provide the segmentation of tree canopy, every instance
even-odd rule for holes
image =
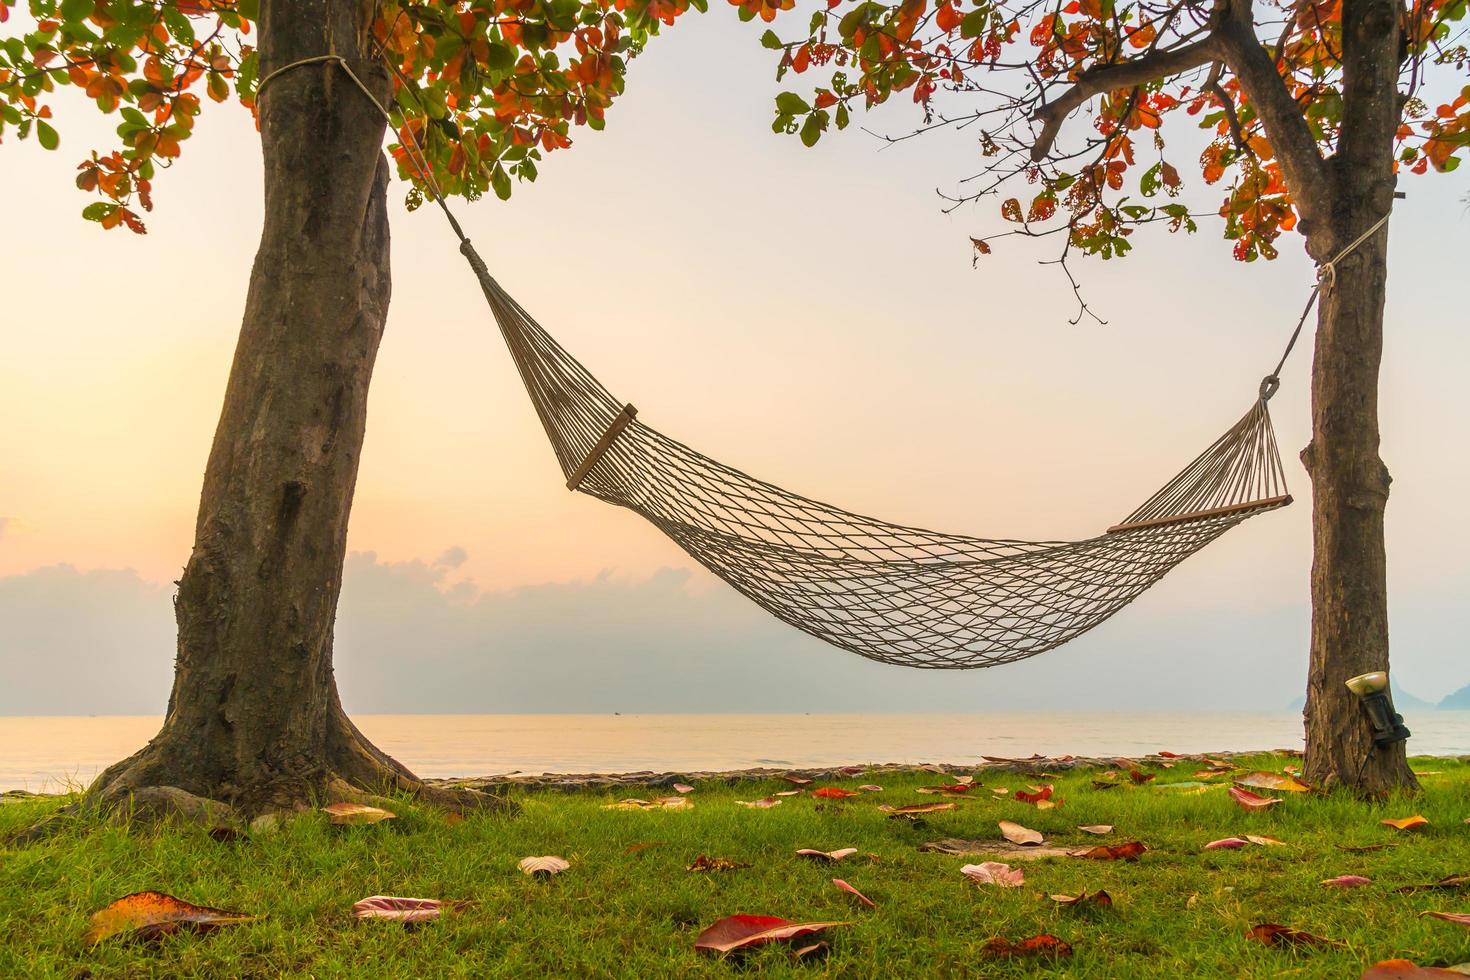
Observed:
[[[515,180],[534,180],[543,155],[570,145],[573,126],[602,129],[607,108],[623,90],[627,63],[657,31],[691,8],[704,10],[706,0],[428,0],[382,0],[372,27],[377,48],[393,74],[395,142],[389,147],[402,176],[413,181],[408,206],[420,204],[426,186],[414,143],[421,145],[434,181],[446,194],[477,198],[488,190],[506,199]],[[157,175],[180,156],[205,102],[236,101],[253,111],[263,71],[252,38],[259,15],[259,0],[30,0],[31,30],[0,39],[0,141],[10,132],[56,150],[61,140],[53,124],[52,97],[66,85],[82,89],[100,111],[120,117],[115,148],[93,151],[78,164],[77,186],[98,197],[82,213],[106,228],[125,227],[142,234]],[[16,0],[0,0],[0,24],[18,15]]]
[[[942,128],[976,129],[984,163],[949,199],[952,206],[995,194],[1010,230],[973,238],[977,259],[1003,234],[1064,234],[1066,248],[1109,258],[1127,253],[1134,229],[1152,221],[1192,233],[1203,215],[1179,199],[1193,169],[1204,184],[1223,186],[1218,212],[1237,259],[1275,258],[1277,237],[1298,225],[1306,189],[1288,186],[1282,157],[1289,152],[1328,158],[1339,145],[1344,125],[1343,0],[1295,0],[1277,4],[1194,0],[901,0],[825,0],[825,8],[812,14],[804,32],[786,38],[769,29],[761,41],[780,54],[777,80],[794,75],[810,81],[806,91],[778,95],[774,128],[814,145],[830,127],[847,128],[854,109],[870,109],[898,96],[910,98],[921,115],[919,127],[895,140]],[[1397,167],[1413,173],[1454,170],[1470,142],[1466,0],[1414,0],[1398,7],[1402,37]],[[1207,133],[1208,143],[1195,161],[1165,145],[1165,121],[1182,113]],[[775,21],[795,0],[732,0],[743,18]],[[1064,146],[1057,141],[1063,119],[1092,103],[1091,128],[1073,127]],[[1001,189],[1018,180],[1031,185],[1024,193],[1006,197]]]

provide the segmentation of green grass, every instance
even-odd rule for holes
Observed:
[[[77,821],[49,840],[0,848],[0,976],[602,977],[731,976],[753,971],[776,976],[1356,977],[1367,963],[1398,956],[1438,966],[1470,961],[1470,929],[1420,916],[1422,910],[1470,911],[1470,890],[1396,894],[1392,889],[1470,870],[1470,764],[1424,758],[1414,768],[1429,771],[1421,797],[1366,804],[1344,797],[1296,795],[1266,812],[1244,812],[1219,787],[1193,794],[1166,784],[1192,779],[1193,763],[1154,769],[1155,782],[1098,792],[1084,771],[1053,780],[1064,805],[1048,811],[992,795],[990,786],[1025,787],[1025,777],[993,773],[953,811],[931,814],[923,827],[887,817],[876,805],[935,801],[912,790],[947,779],[924,773],[882,776],[885,792],[833,804],[805,794],[764,811],[734,805],[787,787],[783,784],[698,785],[687,812],[621,812],[602,809],[614,796],[526,792],[517,818],[474,817],[452,824],[440,813],[397,804],[400,819],[373,826],[337,829],[316,813],[247,840],[219,844],[196,826],[132,827]],[[960,865],[984,860],[918,852],[919,843],[943,837],[996,838],[999,818],[1021,822],[1060,844],[1081,847],[1099,841],[1076,831],[1078,824],[1114,824],[1111,841],[1142,840],[1151,850],[1137,863],[1053,859],[1027,863],[1024,888],[977,887],[959,873]],[[89,914],[126,893],[155,888],[197,903],[260,914],[261,921],[204,936],[180,935],[154,945],[114,941],[89,949],[82,942]],[[785,945],[763,947],[739,963],[696,954],[691,945],[700,929],[723,916],[739,912],[852,923],[827,934],[833,949],[824,962],[796,963]],[[474,908],[416,929],[350,918],[352,902],[379,893],[476,901]],[[980,954],[990,937],[1022,938],[1047,931],[1073,944],[1075,955],[1065,959],[996,961]],[[1293,951],[1246,941],[1242,933],[1261,921],[1281,923],[1345,942],[1345,948]],[[0,836],[24,827],[61,804],[49,799],[0,804]],[[559,853],[573,869],[548,882],[528,879],[515,868],[521,856]],[[1074,910],[1055,906],[1045,895],[1106,889],[1117,903],[1110,909]],[[1247,833],[1277,837],[1288,846],[1204,852],[1208,840]],[[708,875],[684,870],[700,853],[750,862],[748,869]],[[817,866],[793,855],[797,847],[862,851],[837,866]],[[1432,825],[1413,834],[1382,827],[1381,818],[1426,815]],[[1367,875],[1373,884],[1350,890],[1324,888],[1319,880],[1347,873]],[[842,876],[879,904],[866,911],[830,884]],[[1261,756],[1242,765],[1276,771],[1291,760]],[[1387,842],[1393,846],[1367,854],[1338,849]],[[629,855],[628,844],[659,844]]]

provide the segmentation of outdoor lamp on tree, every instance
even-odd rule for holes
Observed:
[[[1388,687],[1388,674],[1384,671],[1375,671],[1352,677],[1345,682],[1345,686],[1358,697],[1363,711],[1371,727],[1374,748],[1383,748],[1408,739],[1411,734],[1403,722],[1402,716],[1394,710]]]

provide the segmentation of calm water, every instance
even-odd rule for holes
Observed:
[[[362,715],[354,720],[374,742],[422,776],[473,776],[505,773],[718,770],[768,765],[800,767],[872,762],[971,762],[983,755],[1135,755],[1164,750],[1181,752],[1265,749],[1302,746],[1301,720],[1297,714],[997,714],[969,715]],[[159,729],[159,717],[0,717],[0,790],[16,788],[43,791],[90,780],[102,768],[141,746]],[[1408,717],[1414,754],[1439,755],[1470,754],[1470,712],[1432,712]]]

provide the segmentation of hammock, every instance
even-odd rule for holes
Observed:
[[[781,620],[822,640],[875,661],[920,668],[967,669],[1018,661],[1064,644],[1113,616],[1180,562],[1247,518],[1291,503],[1266,403],[1276,389],[1276,375],[1268,376],[1250,410],[1182,471],[1127,517],[1097,537],[1067,543],[994,540],[936,532],[872,519],[784,490],[705,456],[637,420],[635,408],[616,399],[491,277],[484,263],[461,232],[461,250],[474,270],[565,476],[567,487],[641,514],[703,566]]]

